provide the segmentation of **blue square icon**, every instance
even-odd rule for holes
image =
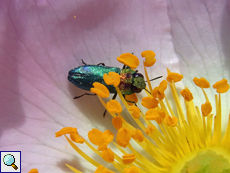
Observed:
[[[0,173],[13,173],[18,172],[16,173],[21,173],[21,151],[0,151],[1,155],[1,156]]]

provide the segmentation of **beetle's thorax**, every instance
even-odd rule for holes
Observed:
[[[131,90],[133,77],[132,74],[136,72],[130,69],[122,69],[120,73],[120,82],[119,86],[118,86],[122,94],[127,95],[133,94],[133,91]]]

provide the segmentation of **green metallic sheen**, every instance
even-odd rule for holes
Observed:
[[[98,65],[82,65],[84,66],[80,66],[69,71],[68,80],[76,86],[82,89],[90,91],[90,88],[92,88],[94,82],[98,82],[105,85],[109,90],[111,94],[116,92],[116,90],[112,85],[108,85],[104,82],[103,77],[104,74],[106,73],[113,72],[120,73],[121,69],[117,67],[113,67]]]
[[[133,78],[132,74],[136,72],[135,71],[130,69],[122,69],[120,73],[120,82],[119,86],[118,86],[121,91],[123,95],[128,95],[133,94],[133,90],[132,92],[131,87]]]
[[[123,95],[129,95],[135,93],[139,93],[143,88],[144,90],[146,86],[143,75],[129,68],[121,69],[117,67],[112,67],[101,65],[86,65],[85,63],[85,65],[77,67],[69,71],[68,80],[76,86],[82,89],[90,91],[90,90],[93,86],[93,82],[98,82],[106,86],[110,92],[111,93],[116,93],[116,88],[112,85],[108,85],[104,82],[103,77],[104,73],[114,72],[118,73],[120,76],[120,83],[118,87]]]
[[[143,77],[136,77],[133,79],[133,83],[132,84],[138,88],[143,89],[147,88],[146,87],[146,85]]]

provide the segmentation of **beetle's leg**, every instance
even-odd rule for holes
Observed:
[[[117,92],[113,95],[112,100],[116,100],[115,99],[117,95]]]
[[[105,66],[105,64],[104,63],[100,63],[96,65],[100,65]],[[83,59],[81,59],[83,64],[86,65],[88,64],[86,63],[85,63]]]
[[[125,99],[125,95],[123,95],[124,98],[127,102],[132,103],[136,105],[136,103],[132,101],[130,101]]]
[[[127,100],[125,99],[127,102],[132,103],[136,105],[136,103],[132,101]]]
[[[122,69],[130,69],[130,67],[125,65],[123,65]]]
[[[105,66],[105,64],[104,63],[100,63],[96,65],[100,65]]]
[[[126,65],[123,65],[122,69],[126,69]]]
[[[106,108],[103,114],[103,119],[105,116],[107,111]]]
[[[125,66],[125,69],[132,69],[128,66]]]
[[[84,96],[84,95],[95,96],[97,94],[85,93],[79,96],[74,97],[73,99],[77,99]]]
[[[83,64],[86,65],[88,65],[83,61],[85,60],[81,59]]]
[[[115,99],[117,95],[117,92],[113,95],[112,100],[116,100]],[[105,116],[107,111],[106,108],[103,114],[103,119]]]

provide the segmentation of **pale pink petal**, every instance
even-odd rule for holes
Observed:
[[[165,66],[173,70],[181,71],[189,75],[197,74],[190,56],[191,50],[198,60],[208,57],[216,51],[216,61],[210,63],[215,65],[215,62],[223,62],[220,67],[227,67],[227,57],[229,49],[222,46],[228,43],[227,35],[229,26],[227,9],[229,5],[224,6],[224,2],[219,2],[215,7],[213,3],[202,2],[203,7],[195,12],[191,12],[195,17],[197,25],[204,21],[209,32],[202,31],[191,41],[187,38],[193,38],[199,28],[194,24],[194,30],[189,30],[190,16],[181,4],[168,1],[114,1],[100,0],[76,1],[37,0],[33,1],[0,1],[0,35],[0,68],[2,81],[0,85],[0,91],[1,95],[0,104],[1,117],[0,124],[0,150],[16,150],[22,151],[22,172],[27,172],[32,168],[38,168],[40,172],[70,172],[63,163],[67,163],[85,172],[92,172],[96,169],[89,165],[75,153],[63,137],[55,138],[54,133],[63,127],[68,126],[77,127],[82,136],[86,137],[89,130],[94,127],[103,131],[111,127],[111,119],[109,115],[103,118],[104,109],[98,101],[97,97],[86,96],[75,101],[72,98],[85,92],[67,81],[67,73],[71,68],[81,65],[81,59],[90,64],[96,64],[103,62],[107,65],[122,67],[115,59],[122,53],[132,52],[141,59],[140,52],[149,49],[155,51],[157,60],[150,77],[155,77],[166,74]],[[188,1],[184,6],[196,9],[196,4],[190,6]],[[217,13],[217,17],[209,12],[211,7]],[[222,18],[218,9],[227,15]],[[185,32],[178,32],[183,25]],[[222,31],[222,36],[217,38],[219,31]],[[215,28],[220,25],[225,29]],[[202,63],[209,63],[205,58]],[[215,35],[210,38],[211,32]],[[229,74],[222,72],[223,76]],[[218,19],[223,19],[222,24]],[[187,72],[183,66],[187,66]]]

